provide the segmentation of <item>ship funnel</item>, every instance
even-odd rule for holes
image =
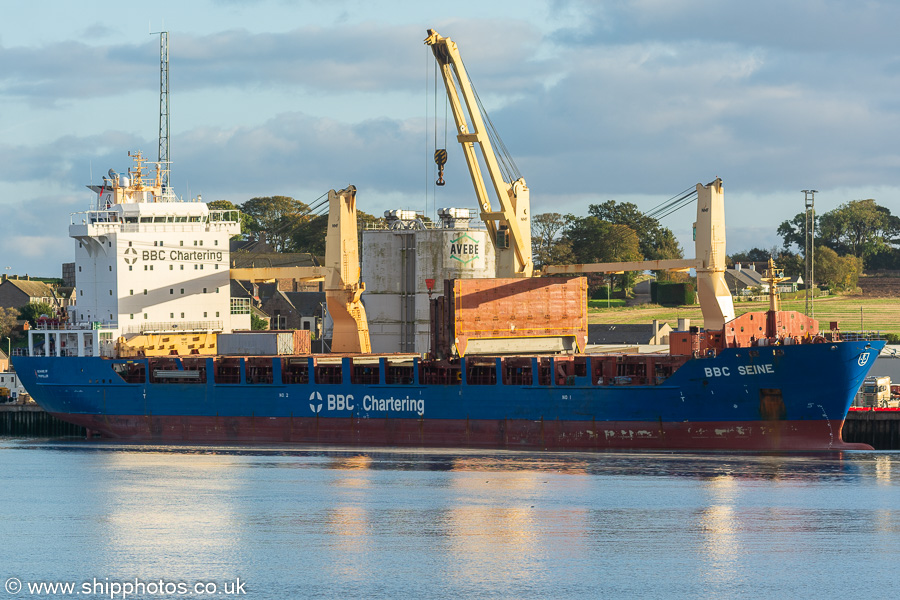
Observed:
[[[111,181],[117,181],[119,176],[118,175],[112,168],[108,170],[108,175]]]

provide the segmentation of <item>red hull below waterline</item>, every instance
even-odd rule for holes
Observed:
[[[159,443],[284,443],[499,449],[566,450],[639,449],[793,451],[872,450],[868,444],[843,442],[840,435],[843,422],[835,420],[756,422],[714,422],[692,423],[493,420],[361,419],[354,418],[242,417],[168,416],[54,414],[59,418],[82,426],[106,438]]]

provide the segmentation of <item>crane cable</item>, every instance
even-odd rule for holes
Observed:
[[[645,215],[658,221],[691,204],[696,198],[697,192],[695,187],[690,187],[646,212]]]
[[[690,187],[656,206],[643,214],[659,223],[660,220],[689,205],[696,199],[697,192],[695,187]],[[607,236],[607,240],[613,243],[617,243],[623,241],[627,235],[627,232],[620,230],[611,236]],[[625,225],[621,223],[616,223],[608,222],[614,225]]]
[[[498,163],[508,184],[522,178],[521,174],[511,154],[500,136],[482,102],[465,66],[461,60],[461,65],[470,84],[478,109],[483,117],[491,145],[497,149],[496,155],[498,159]]]

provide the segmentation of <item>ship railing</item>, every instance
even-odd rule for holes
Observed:
[[[873,341],[886,339],[881,331],[842,331],[840,333],[840,337],[842,341]]]
[[[99,329],[109,330],[118,328],[117,322],[57,322],[52,325],[39,323],[29,329],[36,331],[81,331]]]
[[[138,325],[128,326],[123,329],[123,333],[136,333],[140,334],[149,333],[187,333],[192,332],[219,331],[223,330],[223,322],[220,320],[206,320],[202,321],[155,322],[148,322]]]
[[[415,224],[397,225],[392,225],[383,219],[373,222],[369,222],[364,225],[364,229],[368,231],[382,231],[399,230],[412,232],[418,230],[450,230],[459,229],[486,230],[483,224],[473,219],[471,223],[465,227],[456,228],[444,226],[440,221],[425,221],[420,218],[415,220]]]
[[[81,224],[118,226],[123,223],[119,219],[119,212],[112,210],[92,210],[90,211],[83,211],[70,214],[70,225],[77,225]]]
[[[201,219],[199,215],[195,215],[188,219],[186,215],[184,221],[177,220],[178,215],[155,215],[154,218],[163,220],[143,221],[143,225],[156,224],[194,224],[203,223],[228,225],[240,224],[240,210],[210,210],[208,216]],[[122,218],[117,210],[91,210],[70,213],[70,225],[112,225],[119,226],[124,224],[135,225],[137,217],[130,217]]]

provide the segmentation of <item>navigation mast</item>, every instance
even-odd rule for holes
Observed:
[[[166,196],[170,187],[169,177],[170,171],[170,134],[169,88],[168,31],[160,31],[160,99],[159,122],[159,141],[158,160],[162,173],[162,182],[163,192]]]

